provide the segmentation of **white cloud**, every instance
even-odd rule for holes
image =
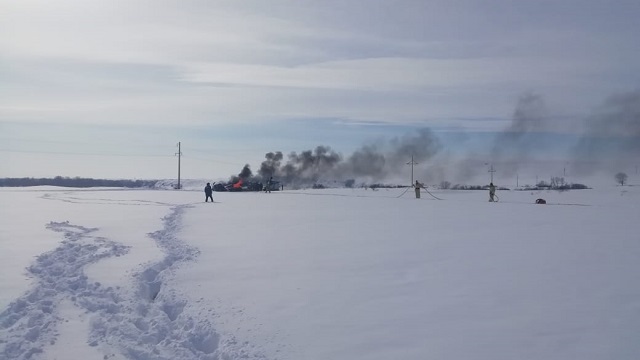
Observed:
[[[476,2],[368,1],[295,2],[225,1],[34,1],[2,2],[0,47],[4,71],[0,75],[5,85],[0,91],[0,120],[67,121],[109,123],[172,123],[177,118],[193,124],[258,121],[274,119],[329,117],[356,121],[415,122],[430,120],[435,124],[462,118],[508,117],[520,92],[531,90],[544,94],[552,108],[561,113],[580,112],[612,92],[638,85],[638,49],[633,47],[626,23],[635,9],[602,8],[593,2],[538,5],[493,1],[480,5]]]

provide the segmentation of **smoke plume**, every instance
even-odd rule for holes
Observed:
[[[529,162],[536,157],[536,152],[545,148],[541,141],[545,138],[539,135],[549,130],[549,120],[547,116],[547,110],[543,99],[540,95],[532,93],[528,93],[523,95],[519,98],[509,126],[501,133],[497,137],[492,150],[491,158],[493,162],[500,163],[502,175],[511,176],[515,174],[520,166]]]
[[[633,161],[640,156],[640,89],[630,92],[614,95],[609,98],[590,116],[578,120],[569,131],[565,131],[565,138],[571,145],[555,154],[556,161],[564,161],[573,175],[587,175],[600,171],[620,171],[633,165]],[[558,129],[566,124],[560,124],[549,116],[543,99],[540,95],[530,93],[519,97],[510,125],[496,138],[492,151],[492,162],[499,164],[501,176],[514,176],[520,167],[546,163],[547,170],[550,162],[548,150],[552,145],[558,148],[558,137],[553,138],[552,134],[558,134]],[[575,140],[571,143],[568,133],[573,134]]]
[[[245,181],[250,179],[254,176],[253,175],[249,164],[246,164],[242,169],[240,173],[236,176],[236,175],[230,177],[229,182],[231,183],[235,183],[241,180]]]
[[[390,141],[364,145],[345,158],[340,154],[327,146],[318,146],[313,150],[309,150],[298,153],[294,152],[290,153],[285,163],[283,154],[279,151],[267,153],[258,173],[264,180],[272,176],[286,185],[292,187],[308,186],[320,182],[355,180],[364,181],[380,181],[391,178],[401,179],[408,171],[407,163],[413,157],[414,161],[425,162],[436,154],[441,148],[440,142],[429,129],[420,129],[413,134],[391,139]]]
[[[419,164],[415,168],[415,178],[432,183],[445,180],[471,179],[487,171],[488,160],[496,165],[500,178],[513,178],[519,171],[536,169],[536,174],[555,175],[543,172],[549,169],[562,172],[567,164],[574,175],[584,174],[608,167],[620,171],[640,157],[640,90],[610,97],[595,114],[577,123],[571,123],[549,116],[544,100],[539,94],[529,93],[523,95],[518,99],[511,120],[489,148],[471,153],[463,160],[442,151],[442,143],[430,129],[424,128],[402,136],[366,144],[355,150],[352,154],[344,156],[328,146],[318,146],[314,149],[300,152],[292,152],[285,156],[281,151],[267,152],[255,177],[247,164],[233,180],[241,179],[261,183],[272,177],[289,188],[307,187],[318,183],[343,182],[369,183],[391,181],[408,184],[411,158]],[[575,129],[582,125],[587,130],[582,134],[564,131],[568,124]],[[564,134],[562,138],[567,144],[557,142],[559,133]],[[572,136],[575,143],[572,153],[565,153],[572,145]]]
[[[599,167],[603,167],[607,170],[618,171],[630,166],[640,157],[640,90],[630,92],[615,95],[607,99],[594,115],[587,118],[584,123],[586,131],[575,147],[573,156],[576,160],[577,171],[581,174],[593,173]]]

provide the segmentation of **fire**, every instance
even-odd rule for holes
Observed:
[[[241,178],[237,183],[233,184],[233,188],[237,189],[241,188],[243,182]]]

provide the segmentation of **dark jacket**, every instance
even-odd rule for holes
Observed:
[[[205,194],[208,195],[212,195],[212,189],[210,185],[206,185],[206,187],[204,189]]]

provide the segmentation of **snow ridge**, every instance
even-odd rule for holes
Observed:
[[[50,252],[40,255],[33,264],[27,269],[29,273],[38,279],[37,286],[10,304],[7,309],[0,314],[0,353],[4,359],[30,359],[35,355],[43,352],[44,347],[55,342],[58,334],[56,328],[61,319],[56,313],[56,306],[65,298],[72,300],[76,304],[86,308],[90,304],[102,304],[106,307],[121,302],[113,288],[103,288],[100,283],[90,283],[83,270],[86,265],[107,257],[123,255],[128,251],[127,247],[106,239],[90,235],[97,228],[88,228],[64,222],[51,222],[46,227],[52,231],[64,233],[65,239],[59,247]]]

